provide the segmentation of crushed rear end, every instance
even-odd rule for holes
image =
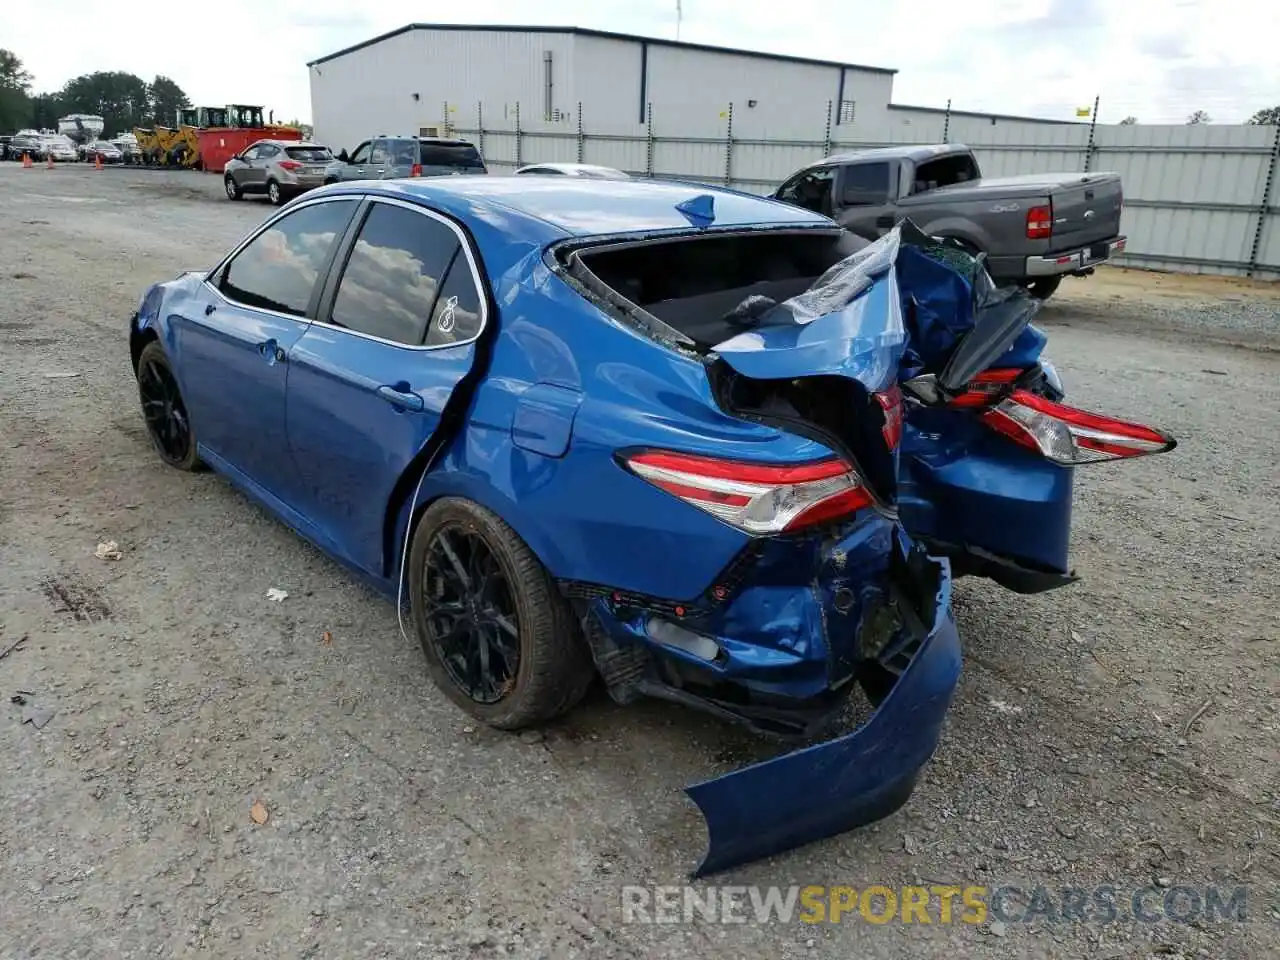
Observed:
[[[718,411],[761,426],[761,434],[806,438],[825,458],[783,466],[721,461],[646,447],[618,451],[619,464],[640,479],[743,532],[742,549],[697,598],[678,601],[578,585],[568,591],[583,618],[598,668],[616,701],[654,696],[701,709],[775,737],[807,743],[795,751],[688,789],[707,821],[710,847],[697,872],[708,873],[805,844],[884,817],[903,804],[935,747],[960,670],[959,643],[950,610],[950,564],[911,541],[897,516],[897,460],[904,422],[898,372],[908,346],[897,267],[901,246],[898,231],[870,246],[838,230],[745,231],[621,241],[559,251],[562,274],[584,295],[701,366]],[[837,726],[855,689],[869,701],[870,715],[851,732]],[[741,276],[744,258],[772,276],[744,283],[715,280],[716,270]]]

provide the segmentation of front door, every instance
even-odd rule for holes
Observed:
[[[371,151],[371,141],[365,141],[356,147],[349,159],[340,169],[340,179],[345,180],[359,180],[367,177],[366,169],[368,165]]]
[[[200,447],[242,472],[269,491],[280,494],[291,475],[285,432],[285,389],[291,350],[303,335],[329,259],[359,201],[347,197],[308,204],[270,221],[214,272],[172,321],[176,342],[174,357],[181,386]]]
[[[384,539],[388,503],[402,475],[437,430],[447,402],[473,365],[487,310],[478,264],[460,228],[444,217],[412,204],[380,200],[370,203],[358,235],[346,243],[318,305],[317,320],[292,349],[287,408],[288,438],[300,476],[300,507],[337,553],[376,577],[389,574]]]
[[[888,232],[896,223],[895,205],[896,191],[893,181],[898,169],[897,165],[886,161],[849,163],[840,167],[835,186],[835,219],[853,233],[874,241]]]

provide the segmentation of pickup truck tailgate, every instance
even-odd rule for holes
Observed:
[[[1055,186],[1050,195],[1052,214],[1052,231],[1049,252],[1066,251],[1116,237],[1120,233],[1121,212],[1123,199],[1121,179],[1118,174],[1100,173],[1091,175],[1084,175],[1078,180]]]

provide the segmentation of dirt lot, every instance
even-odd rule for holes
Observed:
[[[0,178],[0,651],[29,638],[0,661],[0,957],[376,957],[441,956],[1083,958],[1280,956],[1280,784],[1280,496],[1280,320],[1274,291],[1243,284],[1114,273],[1069,283],[1044,315],[1053,356],[1076,399],[1171,428],[1182,442],[1173,455],[1079,472],[1074,552],[1083,583],[1043,597],[1021,597],[964,581],[956,602],[968,660],[939,755],[907,808],[882,824],[717,878],[728,884],[956,884],[1118,888],[1122,907],[1136,887],[1247,888],[1247,919],[1098,923],[1039,917],[967,924],[626,924],[619,898],[622,884],[682,884],[705,839],[681,786],[765,752],[761,745],[710,720],[657,703],[624,709],[598,699],[543,735],[508,736],[472,725],[430,686],[418,648],[400,637],[393,609],[212,475],[186,476],[163,467],[149,449],[136,406],[125,324],[146,284],[210,262],[269,211],[262,203],[221,201],[215,176],[119,170],[2,166]],[[95,559],[96,545],[117,540],[122,560]],[[270,587],[289,591],[283,604],[264,599]],[[250,816],[257,801],[270,815],[260,826]]]

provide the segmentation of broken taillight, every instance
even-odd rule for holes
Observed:
[[[966,391],[951,400],[950,407],[985,408],[979,415],[986,425],[1024,447],[1058,464],[1070,466],[1107,460],[1130,458],[1173,450],[1177,442],[1170,435],[1148,426],[1082,410],[1059,403],[1026,389],[1010,387],[1023,373],[1013,368],[985,371],[969,383]]]
[[[889,389],[874,395],[883,412],[884,420],[882,428],[882,434],[887,446],[891,451],[896,449],[900,444],[903,430],[904,416],[903,395],[899,386],[895,384]]]
[[[874,501],[855,470],[843,461],[835,458],[796,465],[775,465],[719,459],[666,451],[646,451],[623,458],[630,471],[661,489],[735,527],[755,536],[795,531],[842,517],[871,505]]]

